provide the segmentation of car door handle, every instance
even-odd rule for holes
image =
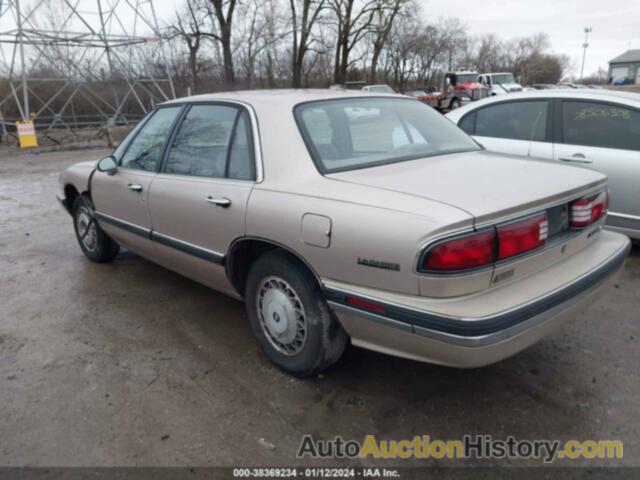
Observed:
[[[137,192],[141,192],[143,189],[142,185],[138,184],[131,183],[126,186],[131,190]]]
[[[207,202],[224,208],[228,208],[231,204],[231,200],[225,197],[219,198],[215,198],[211,196],[208,196],[206,200]]]
[[[584,164],[588,163],[592,163],[592,160],[585,157],[585,155],[580,153],[575,153],[577,154],[574,154],[570,157],[560,157],[561,162],[562,161],[569,162],[584,163]]]

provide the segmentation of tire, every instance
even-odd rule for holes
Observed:
[[[459,100],[455,99],[451,101],[450,106],[450,110],[452,111],[460,107],[460,103]]]
[[[301,377],[310,376],[327,368],[339,360],[347,344],[348,336],[330,310],[315,277],[293,256],[282,250],[275,250],[267,253],[258,258],[249,271],[245,292],[247,311],[251,327],[263,350],[272,362],[288,373]]]
[[[94,208],[91,200],[88,195],[78,195],[73,203],[72,212],[74,229],[78,243],[85,256],[95,263],[104,263],[112,261],[118,254],[120,249],[119,245],[106,234],[100,227],[95,220],[92,214]]]

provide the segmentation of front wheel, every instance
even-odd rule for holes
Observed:
[[[88,195],[78,195],[74,201],[72,209],[75,233],[80,247],[87,258],[98,263],[104,263],[113,260],[119,252],[119,245],[104,232],[97,223],[93,214],[93,205]]]
[[[262,348],[272,362],[287,372],[301,377],[311,375],[327,368],[338,360],[344,351],[347,341],[347,335],[330,310],[315,278],[296,258],[284,251],[273,251],[262,256],[253,265],[248,276],[246,288],[246,305],[251,327]]]
[[[453,99],[450,104],[450,110],[452,110],[452,111],[460,107],[460,101],[456,99]]]

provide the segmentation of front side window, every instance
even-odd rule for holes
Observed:
[[[302,104],[296,107],[295,115],[302,134],[313,158],[321,172],[326,173],[362,168],[449,153],[478,150],[479,146],[456,126],[432,108],[414,100],[386,98],[368,99],[362,97],[341,100],[329,100]]]
[[[479,136],[529,141],[545,141],[546,137],[548,104],[547,100],[537,101],[510,102],[489,106],[477,111],[475,122],[475,135]]]
[[[125,168],[157,172],[161,164],[165,145],[172,126],[182,106],[160,108],[146,121],[132,141],[128,146],[121,160],[121,166]]]
[[[563,101],[562,109],[563,143],[568,144],[640,151],[640,112],[617,105],[591,102]]]
[[[226,177],[247,180],[253,177],[253,159],[251,151],[248,114],[239,108],[223,105],[193,105],[182,122],[169,150],[164,172],[168,173],[204,177],[222,178]]]

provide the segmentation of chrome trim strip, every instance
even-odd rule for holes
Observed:
[[[94,210],[94,215],[96,219],[117,227],[137,235],[150,239],[151,237],[151,230],[117,218]]]
[[[218,252],[201,247],[155,231],[151,232],[151,239],[161,244],[211,262],[220,265],[224,265],[225,261],[225,255]]]
[[[410,324],[398,321],[376,314],[363,311],[346,305],[331,301],[327,303],[335,310],[341,312],[367,320],[371,320],[386,326],[396,328],[410,333],[414,333],[413,327]]]
[[[640,221],[640,216],[638,216],[627,214],[618,213],[610,211],[608,211],[607,215],[610,216],[618,218],[633,220]]]
[[[164,245],[219,265],[225,265],[225,255],[215,251],[206,249],[198,246],[155,231],[150,230],[103,213],[95,211],[94,214],[97,219],[114,226]]]

